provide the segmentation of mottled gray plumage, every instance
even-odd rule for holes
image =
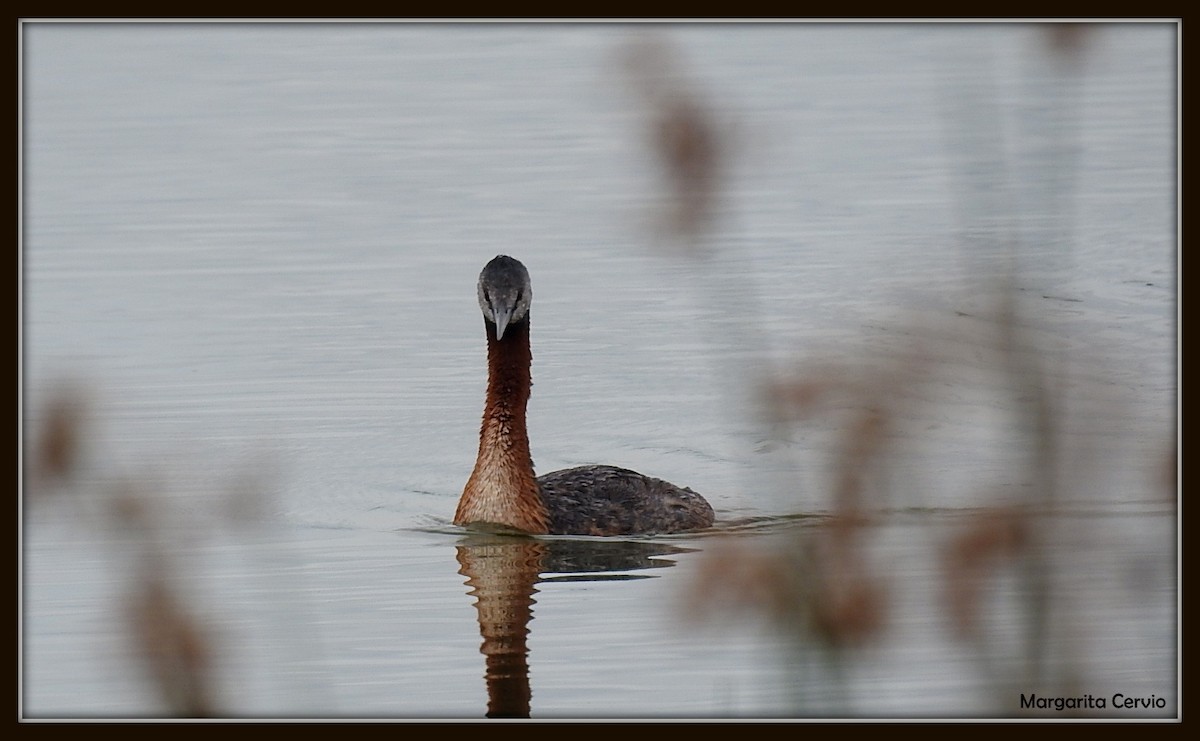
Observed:
[[[649,477],[627,469],[605,465],[589,465],[549,473],[538,477],[537,482],[549,513],[551,533],[597,535],[601,536],[678,532],[708,527],[714,522],[714,512],[706,500],[689,488],[681,488],[660,479]]]

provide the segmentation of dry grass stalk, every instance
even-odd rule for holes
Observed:
[[[942,554],[944,600],[955,632],[963,640],[981,640],[979,613],[985,589],[998,570],[1005,565],[1011,566],[1019,556],[1027,550],[1029,543],[1029,516],[1025,508],[1010,507],[986,510],[973,516],[965,528],[944,546]]]
[[[650,122],[647,128],[650,150],[658,160],[670,197],[670,208],[666,220],[667,230],[697,255],[701,254],[704,236],[710,232],[716,214],[727,146],[726,138],[709,107],[698,94],[682,85],[677,52],[660,39],[644,39],[625,48],[624,66],[633,90],[649,114]]]
[[[161,697],[170,717],[202,718],[215,715],[212,680],[212,647],[204,629],[169,583],[161,568],[150,568],[145,571],[128,599],[127,616],[133,639],[145,667]]]
[[[77,474],[82,462],[85,426],[89,405],[86,397],[78,385],[73,383],[59,383],[52,390],[46,403],[43,424],[35,440],[29,471],[32,475],[29,491],[40,496],[51,488],[67,486]]]
[[[163,703],[166,715],[182,717],[211,717],[217,715],[213,641],[209,629],[199,617],[187,596],[175,586],[186,581],[175,564],[185,551],[213,531],[262,522],[268,481],[273,471],[259,459],[235,471],[225,487],[215,486],[207,523],[202,509],[189,510],[186,523],[175,521],[171,498],[162,495],[167,486],[156,481],[147,471],[110,480],[79,476],[86,435],[86,397],[77,385],[60,385],[47,400],[41,428],[36,436],[29,460],[36,483],[33,492],[53,487],[74,494],[93,494],[85,500],[100,507],[80,510],[85,516],[74,520],[92,528],[112,528],[114,536],[106,541],[143,566],[133,573],[120,609],[131,645]],[[84,501],[84,496],[72,496],[71,501]]]

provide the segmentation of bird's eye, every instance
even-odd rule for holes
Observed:
[[[523,294],[523,290],[519,290],[516,296],[516,304],[519,305],[522,303]]]

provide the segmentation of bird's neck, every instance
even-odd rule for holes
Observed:
[[[526,424],[526,409],[531,387],[531,354],[529,340],[529,321],[527,316],[520,321],[507,326],[502,339],[496,340],[495,325],[485,321],[488,338],[488,382],[486,403],[481,426],[479,451],[474,469],[466,485],[455,515],[455,524],[489,528],[510,529],[528,533],[548,533],[548,514],[537,484],[530,452]]]

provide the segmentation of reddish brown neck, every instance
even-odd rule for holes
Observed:
[[[531,389],[531,353],[529,335],[529,323],[527,319],[508,326],[502,339],[496,340],[496,326],[490,322],[485,322],[488,340],[488,383],[485,410],[485,423],[489,413],[513,419],[514,427],[510,435],[513,439],[520,438],[528,451],[527,431],[525,425],[527,404]]]
[[[454,522],[460,525],[496,526],[531,533],[548,533],[548,515],[535,478],[526,428],[526,409],[531,387],[531,354],[529,340],[529,322],[527,318],[507,326],[502,339],[496,340],[494,323],[486,322],[488,341],[488,388],[480,435],[480,444],[476,464],[458,505]]]

